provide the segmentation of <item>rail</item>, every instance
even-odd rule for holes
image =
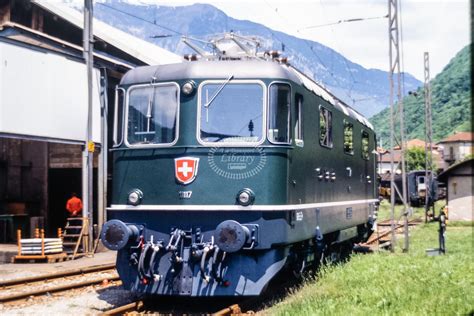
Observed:
[[[102,316],[108,316],[123,315],[127,313],[134,312],[140,312],[144,307],[144,302],[140,300],[134,302],[117,307],[104,312],[105,313],[99,314]]]
[[[19,284],[46,281],[58,278],[77,275],[84,274],[106,270],[115,269],[115,263],[111,264],[98,265],[84,268],[73,269],[61,272],[30,277],[21,278],[8,280],[0,281],[0,288],[9,286],[13,286]]]
[[[0,287],[3,291],[2,292],[8,291],[13,292],[6,295],[0,296],[0,303],[4,303],[11,302],[27,298],[43,295],[50,293],[62,292],[77,288],[86,287],[91,285],[100,284],[106,281],[114,281],[119,280],[119,277],[115,270],[115,265],[107,264],[108,265],[103,265],[71,270],[63,272],[46,275],[9,280],[0,282]],[[95,273],[108,273],[108,275],[95,277],[94,278],[77,282],[77,278],[73,279],[67,279],[61,284],[53,286],[46,286],[43,288],[38,288],[42,285],[46,285],[49,281],[58,280],[68,277],[79,277],[81,278],[87,275],[92,275]]]

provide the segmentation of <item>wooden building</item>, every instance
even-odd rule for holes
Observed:
[[[63,225],[66,217],[65,204],[71,192],[82,193],[83,149],[86,140],[87,106],[86,71],[82,46],[82,13],[53,1],[0,0],[0,232],[0,242],[11,242],[14,236],[11,228],[20,226],[25,229],[43,226],[51,233]],[[95,173],[94,223],[101,225],[105,217],[106,197],[108,172],[106,150],[108,141],[112,138],[112,123],[114,115],[115,87],[126,72],[135,67],[144,65],[181,62],[181,57],[98,21],[94,20],[94,74],[93,139],[97,148],[94,159]]]

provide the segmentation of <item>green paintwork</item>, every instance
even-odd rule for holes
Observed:
[[[172,148],[130,149],[123,144],[113,150],[114,170],[112,197],[112,204],[126,204],[128,194],[132,189],[139,188],[144,194],[142,205],[186,205],[191,204],[204,205],[236,205],[236,193],[244,188],[250,188],[256,193],[255,205],[292,204],[371,199],[376,197],[375,182],[375,155],[369,154],[369,160],[362,159],[361,140],[363,130],[369,133],[369,148],[371,153],[375,147],[375,136],[373,131],[359,122],[345,115],[330,104],[298,84],[290,81],[275,78],[262,80],[268,88],[272,81],[287,82],[292,86],[292,133],[295,125],[295,93],[299,94],[303,97],[304,147],[293,145],[273,145],[267,141],[261,147],[260,152],[253,148],[241,148],[237,150],[253,152],[253,156],[265,155],[266,159],[264,167],[253,176],[243,179],[229,179],[218,174],[212,169],[209,160],[209,153],[214,150],[214,159],[221,161],[224,150],[201,146],[196,140],[197,92],[190,97],[182,95],[180,99],[179,138],[176,144]],[[174,159],[186,156],[200,158],[198,173],[195,181],[187,185],[177,184],[174,174]],[[320,104],[332,112],[333,148],[329,149],[319,144],[319,108]],[[350,155],[343,153],[343,119],[354,124],[354,154]],[[336,181],[319,180],[316,168],[336,173]],[[193,191],[191,199],[179,199],[178,191]],[[203,79],[190,78],[199,86]],[[352,171],[352,176],[348,177],[348,166]],[[181,87],[185,80],[176,81]],[[371,184],[367,180],[367,176],[371,177]]]

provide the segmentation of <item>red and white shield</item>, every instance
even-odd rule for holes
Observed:
[[[180,158],[175,158],[175,176],[177,181],[183,184],[188,184],[194,181],[196,177],[198,169],[199,158],[187,157]]]

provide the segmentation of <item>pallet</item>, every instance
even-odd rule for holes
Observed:
[[[41,250],[39,254],[22,254],[22,242],[21,235],[22,233],[20,229],[17,232],[18,254],[12,258],[12,263],[27,262],[42,262],[53,263],[62,261],[67,260],[67,253],[63,251],[59,253],[48,254],[45,252],[49,250],[46,249],[45,242],[44,229],[38,230],[40,229],[35,229],[35,238],[40,239],[41,245]],[[58,230],[58,236],[60,239],[61,232],[62,231]],[[36,244],[39,241],[35,241]]]
[[[45,255],[17,255],[12,259],[12,263],[17,263],[24,262],[26,261],[31,263],[40,262],[45,262],[50,263],[61,262],[67,260],[68,258],[67,254],[63,252],[64,253]]]

